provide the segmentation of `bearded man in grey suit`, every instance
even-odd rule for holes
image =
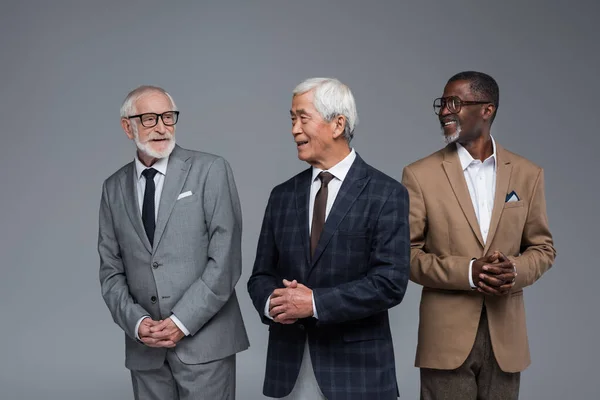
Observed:
[[[175,145],[175,127],[179,114],[172,98],[163,88],[143,85],[129,93],[121,108],[121,125],[127,136],[136,143],[137,154],[134,160],[117,171],[104,182],[100,208],[98,249],[100,257],[100,279],[102,295],[115,321],[126,334],[126,367],[130,369],[135,398],[163,400],[180,399],[235,399],[235,354],[250,347],[235,292],[235,286],[241,274],[241,209],[231,168],[223,158],[206,153],[187,150]]]

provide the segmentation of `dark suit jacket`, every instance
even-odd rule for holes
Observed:
[[[344,181],[329,214],[313,258],[311,260],[308,228],[309,196],[312,173],[310,168],[272,190],[266,210],[259,241],[253,272],[248,283],[250,296],[264,323],[269,325],[269,338],[264,395],[281,398],[290,393],[297,379],[307,336],[315,375],[323,394],[329,399],[394,399],[398,396],[392,340],[387,310],[401,302],[408,282],[410,249],[408,218],[408,194],[403,185],[366,164],[358,155]],[[318,319],[308,318],[291,325],[278,324],[263,316],[266,301],[275,289],[282,287],[282,278],[296,279],[313,290]]]

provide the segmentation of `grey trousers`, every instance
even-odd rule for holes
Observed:
[[[131,375],[135,400],[235,400],[236,366],[235,355],[204,364],[183,364],[174,351],[168,350],[165,362],[162,367],[156,370],[139,371],[131,369]]]
[[[421,400],[517,400],[519,395],[520,373],[508,373],[501,370],[495,358],[490,339],[487,315],[484,307],[480,320],[474,346],[464,363],[458,368],[454,370],[444,370],[421,368],[420,372],[421,378]]]

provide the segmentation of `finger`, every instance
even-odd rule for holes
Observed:
[[[274,307],[282,305],[286,303],[288,303],[287,302],[286,298],[282,297],[279,297],[275,298],[271,298],[270,305],[269,304],[270,309]]]
[[[492,274],[496,275],[509,273],[513,273],[514,271],[512,264],[508,263],[510,264],[498,263],[500,264],[487,264],[482,267],[483,271],[486,273]]]
[[[479,287],[484,293],[492,295],[499,295],[499,291],[494,288],[488,285],[481,281],[478,284]]]
[[[281,323],[284,321],[292,319],[297,319],[297,316],[293,315],[294,314],[289,312],[285,312],[278,315],[274,318],[274,321]]]
[[[509,258],[503,253],[501,251],[497,251],[499,255],[499,260],[502,261],[506,261],[510,262]]]
[[[482,281],[488,285],[490,285],[494,287],[498,287],[504,284],[506,282],[505,281],[498,278],[497,277],[485,274],[481,274],[479,275],[480,281]]]
[[[158,332],[164,329],[169,326],[170,319],[166,319],[151,327],[150,328],[150,332],[153,333]]]
[[[285,312],[286,308],[283,306],[280,306],[273,308],[269,311],[269,315],[272,317],[274,317],[284,312]]]
[[[157,332],[151,333],[151,337],[156,340],[158,341],[165,340],[169,339],[173,334],[174,333],[172,329],[164,329],[164,330]]]
[[[498,259],[499,255],[497,251],[495,251],[487,257],[487,262],[492,263],[496,262]]]
[[[279,288],[274,290],[271,296],[272,299],[276,297],[280,297],[285,295],[286,291],[286,288]]]
[[[507,273],[503,274],[495,275],[496,278],[506,283],[510,283],[515,281],[516,275],[515,273],[511,272],[512,273]]]

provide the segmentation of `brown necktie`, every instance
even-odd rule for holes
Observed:
[[[321,172],[318,176],[321,181],[321,186],[315,197],[311,230],[311,256],[313,256],[325,223],[327,201],[328,195],[328,185],[334,176],[328,172]]]

